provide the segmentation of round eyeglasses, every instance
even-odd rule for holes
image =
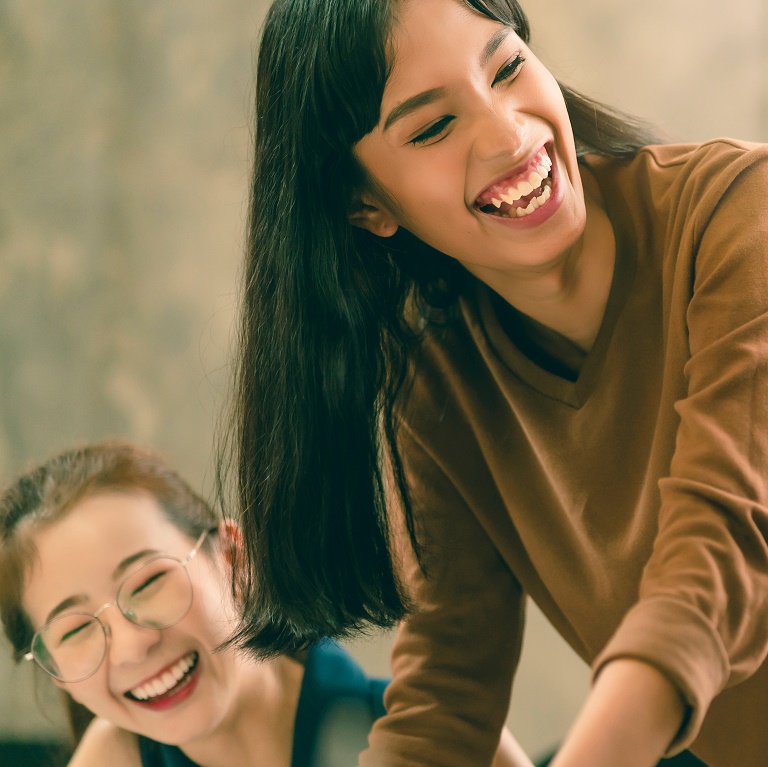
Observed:
[[[23,656],[25,660],[33,660],[47,673],[61,682],[70,683],[82,681],[96,673],[105,658],[108,645],[109,628],[98,618],[108,607],[117,606],[123,616],[136,625],[159,630],[171,627],[179,622],[188,614],[193,602],[193,590],[187,567],[198,551],[210,529],[203,532],[188,555],[182,560],[163,554],[154,556],[127,574],[119,586],[115,601],[106,603],[93,613],[71,612],[53,618],[34,633],[29,652]]]

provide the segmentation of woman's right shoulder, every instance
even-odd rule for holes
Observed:
[[[120,728],[105,719],[96,718],[90,723],[67,767],[101,767],[107,763],[112,767],[141,767],[141,759],[136,734]]]

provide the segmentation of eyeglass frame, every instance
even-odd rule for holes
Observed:
[[[105,603],[93,613],[74,611],[58,615],[45,623],[33,633],[30,644],[30,649],[21,657],[26,661],[33,661],[47,674],[61,683],[70,684],[83,681],[96,674],[101,667],[107,654],[111,632],[108,624],[104,624],[99,617],[109,607],[116,606],[124,618],[135,625],[144,628],[150,628],[160,631],[176,625],[185,618],[192,606],[194,595],[194,589],[186,566],[194,559],[208,534],[217,531],[216,526],[204,530],[199,536],[192,549],[182,560],[170,554],[159,553],[146,560],[125,574],[117,588],[118,596],[125,583],[139,571],[152,562],[158,559],[171,559],[182,565],[189,581],[191,597],[189,605],[183,615],[171,624],[159,628],[138,623],[123,611],[117,599]],[[82,615],[95,620],[101,627],[104,637],[104,651],[95,669],[85,676],[74,680],[62,680],[45,667],[35,654],[34,647],[37,636],[49,625],[62,618],[71,615]]]

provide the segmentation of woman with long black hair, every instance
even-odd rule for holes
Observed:
[[[266,21],[259,54],[254,165],[233,434],[223,462],[235,467],[247,552],[245,611],[238,640],[265,655],[401,620],[385,717],[374,726],[364,765],[489,764],[498,737],[522,638],[524,594],[531,595],[563,637],[594,670],[593,690],[553,764],[647,766],[689,747],[711,767],[762,766],[768,734],[757,722],[768,709],[768,443],[765,439],[768,333],[766,272],[768,149],[727,139],[696,145],[660,145],[644,127],[559,85],[528,48],[528,21],[515,0],[276,0]]]

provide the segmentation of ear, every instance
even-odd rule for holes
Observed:
[[[231,518],[226,518],[219,522],[218,527],[219,539],[221,552],[226,562],[229,567],[234,567],[243,554],[244,542],[242,530],[237,522]]]
[[[398,230],[398,224],[394,216],[367,192],[363,192],[355,197],[351,206],[348,220],[353,225],[365,229],[379,237],[391,237]]]

